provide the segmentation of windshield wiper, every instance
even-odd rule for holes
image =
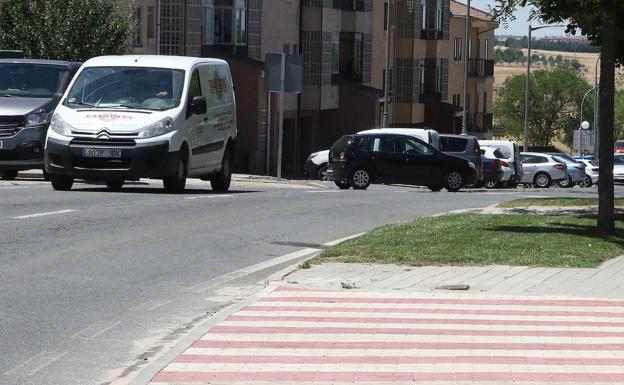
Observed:
[[[111,106],[106,108],[119,108],[130,109],[145,110],[158,111],[162,111],[162,109],[154,108],[139,106],[135,106],[123,104],[118,104],[120,105]]]
[[[68,102],[66,103],[76,105],[88,107],[91,108],[97,108],[96,106],[91,104],[77,101],[73,101],[75,102]]]
[[[11,94],[6,93],[2,93],[1,96],[6,97],[15,97],[22,98],[23,96]]]

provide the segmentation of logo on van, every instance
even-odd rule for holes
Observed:
[[[133,116],[127,115],[121,115],[113,113],[103,113],[101,114],[90,114],[86,115],[86,118],[91,119],[98,119],[105,122],[110,122],[115,121],[120,119],[123,120],[133,120],[134,118]]]
[[[216,93],[217,94],[219,99],[222,99],[223,95],[227,89],[227,83],[225,79],[223,78],[216,78],[214,79],[210,79],[208,82],[212,93]]]

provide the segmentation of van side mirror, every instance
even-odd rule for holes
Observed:
[[[205,97],[203,96],[195,96],[193,99],[189,108],[191,112],[196,114],[201,115],[205,114],[207,111],[207,102]]]

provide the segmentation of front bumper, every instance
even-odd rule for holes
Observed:
[[[304,164],[303,172],[306,177],[316,178],[318,171],[319,166],[312,161],[313,160],[309,159]]]
[[[164,141],[146,145],[138,145],[131,147],[125,146],[121,147],[107,146],[105,148],[113,148],[121,150],[121,158],[114,159],[106,158],[88,158],[82,156],[82,148],[94,148],[93,145],[78,145],[68,144],[53,138],[48,138],[45,154],[45,167],[47,172],[51,174],[61,174],[83,179],[129,179],[148,178],[161,179],[165,177],[175,175],[180,156],[180,152],[169,152],[169,141]],[[99,146],[94,146],[101,149],[105,147]]]
[[[43,168],[44,159],[43,155],[44,151],[44,142],[47,129],[47,125],[43,125],[27,128],[23,128],[17,132],[14,136],[6,138],[0,138],[0,170],[15,170],[20,171],[38,168]]]

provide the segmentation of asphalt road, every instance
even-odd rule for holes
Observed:
[[[458,209],[482,207],[517,197],[556,195],[586,195],[579,189],[560,191],[488,191],[448,193],[398,186],[373,186],[367,191],[340,191],[331,184],[237,182],[229,194],[214,195],[206,183],[192,182],[185,194],[169,195],[162,193],[160,182],[131,184],[119,193],[108,192],[104,186],[77,184],[71,192],[54,192],[48,184],[33,180],[0,183],[0,385],[73,385],[104,384],[137,370],[165,346],[173,344],[193,325],[256,288],[254,284],[295,261],[260,267],[237,274],[228,274],[261,262],[368,230],[380,225]]]

